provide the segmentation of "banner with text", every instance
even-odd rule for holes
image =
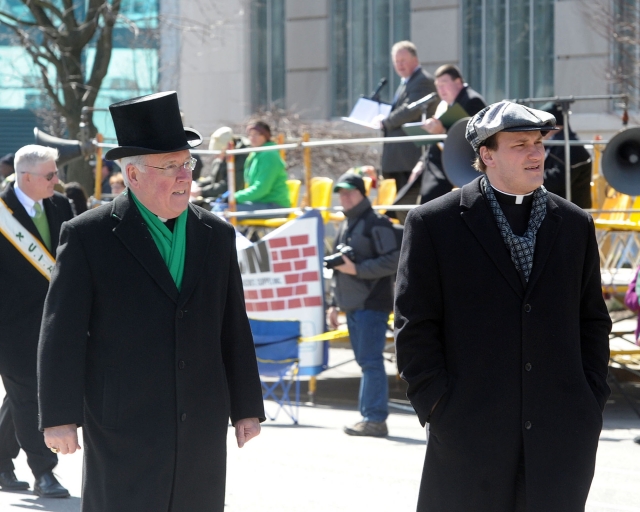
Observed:
[[[277,320],[300,320],[302,337],[317,335],[325,332],[325,313],[322,258],[323,254],[324,225],[319,212],[312,210],[269,233],[256,243],[252,243],[239,234],[237,240],[238,259],[242,275],[247,313],[250,318]],[[328,362],[328,341],[300,343],[300,375],[316,375],[326,369]]]

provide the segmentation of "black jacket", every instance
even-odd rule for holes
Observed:
[[[452,190],[453,186],[446,177],[443,169],[442,160],[442,152],[436,143],[429,146],[422,159],[424,166],[421,178],[420,201],[423,204]],[[486,103],[483,97],[469,86],[465,86],[457,96],[455,101],[467,112],[469,116],[473,116],[485,107]]]
[[[603,411],[609,392],[607,377],[611,321],[602,296],[598,250],[592,218],[576,206],[551,193],[547,200],[547,213],[537,233],[533,268],[528,284],[524,288],[477,180],[411,211],[407,217],[396,286],[395,323],[398,370],[409,385],[407,394],[422,424],[430,422],[430,432],[418,506],[419,512],[469,512],[471,503],[474,512],[513,512],[514,480],[522,452],[524,456],[527,510],[550,512],[583,512],[594,470]]]
[[[388,117],[382,122],[384,137],[398,137],[407,136],[401,126],[406,123],[419,121],[421,117],[420,109],[409,110],[407,106],[412,103],[435,91],[434,78],[420,67],[411,76],[405,86],[399,86],[399,94]],[[383,173],[408,172],[414,167],[421,155],[421,149],[411,142],[405,143],[385,144],[383,148],[381,167]],[[428,111],[429,116],[434,114],[437,102],[433,102]]]
[[[233,227],[201,208],[189,204],[186,230],[187,242],[183,286],[179,292],[139,212],[128,195],[122,194],[110,203],[71,220],[62,230],[59,253],[44,310],[38,356],[40,428],[74,423],[82,425],[85,443],[82,512],[189,512],[201,510],[219,512],[223,510],[228,422],[251,417],[264,417],[262,396],[251,332],[245,309]]]
[[[590,153],[582,146],[570,146],[571,172],[571,202],[582,208],[591,208],[591,179],[592,165]],[[565,166],[565,146],[549,146],[546,150],[544,169],[544,185],[547,190],[562,197],[566,197]],[[559,141],[564,141],[564,129],[555,133],[550,140]],[[569,129],[569,140],[577,140],[576,133]]]
[[[5,365],[11,365],[13,371],[19,368],[34,373],[41,317],[49,282],[0,232],[0,280],[3,292],[0,296],[0,369]],[[53,197],[42,200],[49,225],[52,245],[51,254],[55,257],[61,227],[64,222],[70,220],[73,216],[70,204],[66,197],[54,191]],[[42,243],[42,239],[34,223],[16,196],[12,182],[0,195],[2,199],[22,226]]]
[[[341,226],[335,241],[334,252],[339,244],[344,244],[353,248],[357,272],[356,277],[334,270],[331,286],[332,304],[338,306],[342,311],[360,310],[364,309],[391,312],[393,308],[393,278],[396,273],[400,249],[394,229],[388,217],[376,213],[371,207],[369,200],[365,197],[363,201],[345,213],[347,219]]]

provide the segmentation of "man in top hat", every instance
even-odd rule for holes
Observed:
[[[57,464],[57,456],[45,447],[38,423],[36,361],[40,324],[62,223],[72,218],[72,209],[66,197],[54,191],[54,185],[58,183],[56,162],[58,150],[36,145],[26,145],[15,153],[16,180],[0,193],[0,282],[2,286],[0,297],[0,370],[6,393],[0,412],[0,486],[4,490],[25,490],[29,488],[29,482],[17,480],[12,459],[16,458],[21,448],[26,453],[29,466],[35,478],[34,492],[40,496],[61,498],[69,496],[68,492],[56,479],[52,472]],[[76,300],[71,296],[65,303]]]
[[[412,210],[407,219],[397,278],[395,318],[398,369],[408,384],[407,394],[423,425],[429,422],[429,438],[418,504],[418,511],[477,512],[512,512],[516,511],[583,512],[593,476],[603,410],[610,392],[606,383],[611,322],[601,292],[598,250],[592,218],[578,207],[545,190],[542,134],[555,127],[553,115],[505,101],[488,106],[469,120],[465,136],[477,153],[476,166],[482,175],[465,186]]]
[[[233,228],[209,212],[188,203],[193,163],[189,150],[202,142],[198,132],[182,127],[176,92],[163,92],[110,105],[119,145],[106,154],[107,159],[119,159],[128,188],[110,203],[79,216],[63,227],[58,257],[44,311],[38,358],[40,424],[46,445],[54,452],[73,453],[79,448],[76,428],[82,426],[85,446],[82,511],[154,511],[191,512],[201,510],[222,512],[224,508],[226,441],[229,417],[235,428],[239,448],[259,433],[264,414],[261,390],[251,332],[245,310]]]

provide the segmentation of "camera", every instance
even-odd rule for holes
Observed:
[[[332,269],[345,263],[343,256],[345,256],[355,263],[356,261],[355,254],[353,250],[350,246],[343,244],[339,244],[336,248],[338,252],[334,254],[325,257],[323,261],[326,268],[328,269]]]

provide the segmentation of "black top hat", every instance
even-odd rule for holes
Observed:
[[[195,129],[183,128],[176,91],[169,91],[139,97],[113,104],[109,106],[115,128],[119,146],[108,151],[105,155],[106,160],[114,160],[132,156],[175,152],[196,147],[202,143],[202,136]]]

